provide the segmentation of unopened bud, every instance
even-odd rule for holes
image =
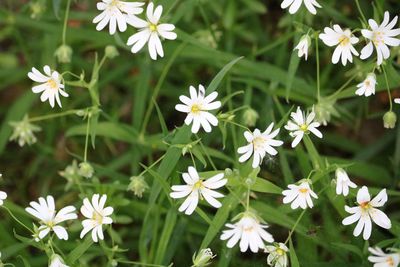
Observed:
[[[384,127],[388,129],[392,129],[394,128],[396,124],[397,118],[396,114],[392,111],[389,111],[384,114],[383,119]]]
[[[88,178],[88,179],[92,177],[94,173],[94,169],[93,168],[88,162],[83,162],[79,164],[79,167],[78,174],[83,177]]]
[[[64,44],[57,48],[57,49],[54,54],[57,58],[58,62],[63,63],[70,63],[73,52],[72,48],[69,46]]]
[[[109,46],[106,46],[105,51],[105,56],[109,58],[110,59],[112,59],[120,55],[119,54],[119,53],[116,47],[111,45],[107,45]]]
[[[143,194],[149,187],[145,180],[143,176],[132,176],[130,179],[131,182],[130,183],[128,187],[128,190],[133,191],[136,196],[140,198],[141,198]]]
[[[254,127],[259,117],[259,115],[254,109],[250,108],[248,108],[243,114],[243,118],[244,124],[250,127]]]
[[[211,263],[211,259],[212,259],[217,256],[213,254],[211,250],[212,249],[206,248],[208,249],[202,249],[196,256],[196,252],[193,256],[192,261],[193,259],[193,263],[192,267],[203,267],[207,266]]]

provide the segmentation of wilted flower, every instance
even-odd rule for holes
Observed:
[[[359,236],[363,230],[363,236],[364,240],[368,240],[370,238],[372,230],[372,224],[371,219],[379,226],[385,229],[391,229],[391,222],[387,215],[383,212],[377,208],[381,207],[387,202],[388,198],[386,191],[386,189],[381,190],[376,197],[371,200],[371,198],[367,187],[363,186],[358,192],[357,196],[357,200],[358,206],[352,207],[345,206],[345,210],[353,215],[351,215],[342,220],[343,225],[348,225],[358,222],[353,232],[353,236]]]
[[[20,121],[16,122],[14,121],[9,123],[13,128],[13,132],[9,140],[12,141],[18,140],[18,144],[22,147],[26,144],[30,145],[34,144],[37,140],[34,134],[36,132],[42,131],[40,127],[30,123],[27,115],[25,115],[23,119]]]
[[[130,183],[128,186],[128,190],[133,191],[136,196],[140,198],[142,197],[144,191],[148,189],[149,187],[145,180],[143,176],[132,176],[130,179],[131,182]]]
[[[69,46],[65,44],[64,44],[57,48],[54,54],[57,58],[60,63],[70,63],[73,52],[72,48]]]
[[[88,178],[88,179],[92,177],[94,173],[94,170],[90,163],[86,162],[81,162],[79,165],[79,167],[78,174],[83,177]]]
[[[304,56],[306,61],[308,58],[308,51],[311,44],[311,40],[308,34],[304,35],[303,35],[300,40],[296,47],[293,49],[296,50],[297,48],[298,52],[298,57],[300,57],[300,58]]]
[[[250,246],[250,250],[254,253],[256,253],[261,249],[265,248],[264,241],[271,243],[274,241],[273,236],[264,229],[269,227],[268,225],[259,223],[260,221],[255,214],[248,212],[243,213],[245,214],[240,215],[241,217],[239,221],[234,224],[226,224],[225,226],[230,229],[224,230],[220,238],[222,240],[228,240],[227,245],[228,248],[232,248],[234,246],[240,241],[240,252],[246,252]]]
[[[243,120],[244,124],[248,126],[249,127],[254,127],[259,117],[259,115],[256,110],[255,110],[251,108],[248,108],[244,111],[243,116]]]
[[[120,55],[119,54],[119,53],[116,47],[112,45],[107,45],[105,49],[105,56],[109,58],[110,59],[112,59]]]
[[[288,265],[288,258],[287,253],[289,250],[285,244],[283,243],[276,243],[272,246],[270,245],[265,247],[265,252],[269,253],[269,255],[267,259],[267,263],[269,266],[278,267],[287,267]]]
[[[394,128],[396,124],[397,118],[396,114],[392,111],[389,111],[385,113],[383,117],[384,128],[392,129]]]
[[[369,252],[373,255],[368,257],[368,260],[372,263],[374,263],[373,267],[396,267],[399,265],[400,261],[400,254],[399,252],[395,253],[385,253],[381,248],[377,247],[373,248],[374,247],[369,247]]]
[[[51,257],[49,265],[49,267],[68,267],[70,266],[66,265],[61,257],[62,256],[56,255],[58,254],[53,254]]]
[[[313,208],[313,202],[311,197],[318,199],[318,197],[315,193],[310,187],[310,181],[306,179],[301,181],[299,185],[292,184],[288,185],[289,190],[285,190],[281,193],[285,196],[283,199],[283,203],[286,204],[291,203],[291,207],[292,209],[296,209],[299,207],[303,209],[309,208]]]
[[[217,256],[213,254],[210,248],[205,248],[207,249],[202,249],[196,256],[196,253],[194,254],[192,258],[193,264],[191,267],[204,267],[209,265],[210,263],[211,265],[211,259],[212,259]]]
[[[320,123],[325,126],[330,122],[331,118],[332,115],[338,117],[339,117],[339,114],[336,109],[334,105],[335,105],[336,100],[331,98],[321,98],[318,103],[314,106],[314,110],[316,117],[316,121]]]
[[[368,44],[362,49],[361,53],[360,58],[363,59],[369,58],[372,54],[374,49],[373,50],[374,45],[377,53],[377,65],[381,65],[384,59],[388,59],[390,56],[390,51],[388,46],[400,46],[400,40],[394,37],[400,34],[400,28],[393,29],[396,25],[398,19],[397,15],[391,22],[390,19],[390,15],[387,10],[384,14],[384,18],[382,23],[379,26],[376,21],[372,19],[368,20],[371,30],[364,29],[360,31],[366,39],[370,40]]]
[[[113,212],[113,207],[104,207],[107,199],[107,195],[100,196],[99,194],[93,194],[91,203],[87,197],[83,201],[83,205],[81,208],[81,212],[87,219],[83,220],[82,223],[83,229],[80,234],[81,239],[90,231],[92,231],[92,239],[94,242],[98,242],[98,239],[103,240],[104,236],[102,226],[105,225],[110,225],[113,221],[111,217],[109,217]]]
[[[371,95],[375,94],[375,88],[377,83],[376,79],[376,75],[374,73],[370,73],[366,76],[368,77],[361,83],[357,85],[357,89],[358,88],[355,93],[356,94],[360,96],[364,95],[367,97]]]
[[[359,53],[354,49],[353,45],[358,43],[359,39],[353,35],[350,29],[343,30],[338,24],[334,24],[333,29],[325,26],[324,33],[320,34],[319,37],[326,45],[331,46],[337,46],[332,56],[332,63],[337,64],[340,58],[343,65],[346,66],[348,60],[351,64],[353,61],[353,54],[358,57]]]

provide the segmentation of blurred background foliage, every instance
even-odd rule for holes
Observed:
[[[242,129],[223,123],[210,134],[188,135],[186,127],[175,129],[182,125],[184,117],[173,109],[180,94],[187,94],[189,85],[208,85],[221,68],[234,59],[243,56],[227,74],[217,89],[221,99],[229,95],[221,111],[228,113],[241,106],[252,107],[259,115],[256,125],[261,130],[272,121],[284,123],[289,110],[297,105],[308,108],[317,103],[315,48],[314,42],[307,62],[296,60],[297,54],[291,51],[299,39],[310,27],[319,32],[326,26],[337,23],[344,27],[362,28],[355,1],[341,0],[319,0],[323,7],[314,17],[303,8],[294,16],[281,9],[279,0],[161,0],[155,2],[164,6],[163,20],[177,25],[178,40],[164,42],[165,57],[156,61],[150,59],[146,50],[134,55],[124,43],[135,29],[110,36],[107,31],[97,32],[92,20],[96,15],[95,1],[84,0],[72,1],[65,42],[74,50],[70,64],[58,64],[54,54],[62,42],[63,19],[67,1],[55,0],[1,0],[0,5],[0,164],[3,175],[0,188],[9,194],[8,206],[28,226],[32,221],[23,210],[32,199],[52,193],[60,206],[73,202],[79,208],[81,196],[75,185],[66,189],[67,181],[58,173],[75,159],[81,162],[84,148],[86,124],[82,117],[70,116],[36,123],[42,128],[35,145],[22,147],[8,141],[12,131],[9,122],[19,120],[27,113],[32,117],[62,111],[57,107],[52,109],[31,92],[31,81],[26,77],[32,66],[40,69],[47,64],[60,72],[69,71],[90,78],[96,52],[102,57],[106,45],[115,45],[121,55],[104,63],[99,78],[101,112],[96,131],[95,148],[90,147],[88,157],[95,169],[96,178],[91,181],[83,181],[86,193],[95,192],[108,193],[110,205],[115,207],[115,223],[111,232],[114,244],[106,236],[106,242],[92,246],[71,266],[110,266],[115,259],[137,261],[178,266],[190,266],[191,256],[201,245],[210,246],[217,256],[212,266],[266,266],[266,254],[240,253],[237,247],[229,251],[219,239],[221,225],[243,210],[238,205],[242,193],[240,185],[245,179],[247,166],[239,166],[235,147],[244,142]],[[386,210],[394,225],[390,231],[374,230],[368,245],[400,245],[400,191],[400,127],[391,130],[383,129],[382,117],[389,105],[383,74],[378,74],[377,95],[367,98],[354,96],[355,87],[373,67],[374,60],[363,61],[357,60],[346,67],[331,64],[330,60],[333,50],[319,43],[321,93],[322,99],[346,85],[332,103],[337,111],[328,126],[321,128],[325,138],[313,141],[323,161],[332,164],[350,164],[347,170],[356,183],[370,186],[374,195],[381,188],[388,188],[389,200]],[[366,260],[368,242],[352,236],[352,228],[340,225],[345,212],[331,208],[344,200],[326,195],[317,200],[315,209],[307,211],[293,237],[294,249],[302,267],[369,266]],[[306,147],[289,148],[290,138],[283,129],[280,136],[286,143],[277,157],[267,159],[258,175],[260,181],[254,189],[251,205],[270,226],[269,230],[278,242],[285,240],[299,213],[281,204],[280,188],[307,176],[313,168],[312,157]],[[189,155],[181,156],[182,147],[200,137],[202,145],[192,147],[199,169],[213,170],[206,156],[211,156],[218,170],[238,168],[240,174],[230,178],[231,193],[225,198],[224,207],[214,218],[215,210],[202,204],[200,211],[189,217],[178,213],[176,203],[170,202],[165,188],[181,182],[180,175],[192,162]],[[47,255],[31,247],[29,241],[18,242],[18,235],[30,237],[3,212],[0,216],[0,249],[4,259],[22,267],[22,257],[32,266],[46,266]],[[392,16],[400,14],[399,0],[360,0],[361,7],[368,18],[380,18],[384,10],[389,10]],[[140,199],[127,189],[132,175],[137,175],[167,152],[160,165],[145,174],[145,179],[151,188]],[[400,48],[396,47],[386,66],[393,97],[400,97]],[[64,110],[90,107],[90,96],[85,89],[67,86],[70,97],[62,99]],[[78,238],[80,226],[76,221],[71,227],[70,242],[55,240],[58,247],[67,255],[82,242]],[[156,96],[157,105],[150,114],[148,126],[143,124],[145,115],[152,103],[152,96]],[[247,123],[242,111],[235,113],[234,121]],[[333,173],[326,174],[327,179],[333,178]]]

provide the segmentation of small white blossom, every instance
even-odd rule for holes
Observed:
[[[86,219],[82,221],[83,230],[81,231],[80,236],[81,240],[89,231],[92,231],[92,239],[94,242],[98,242],[98,239],[104,240],[103,228],[101,227],[104,225],[110,225],[113,221],[111,217],[109,217],[113,212],[113,207],[104,207],[107,199],[107,195],[100,196],[99,194],[93,194],[91,203],[87,197],[83,201],[83,205],[80,210],[83,215]]]
[[[322,138],[322,134],[317,128],[321,124],[317,122],[313,122],[316,114],[312,111],[307,115],[301,111],[300,107],[298,107],[296,112],[292,112],[291,115],[292,120],[289,120],[285,127],[289,132],[290,130],[290,134],[294,139],[291,145],[293,148],[297,146],[302,139],[305,134],[309,134],[310,131],[319,138]]]
[[[198,204],[199,199],[204,199],[212,206],[216,208],[221,208],[221,203],[215,198],[220,198],[224,196],[224,195],[214,190],[224,186],[227,182],[227,179],[223,179],[224,177],[224,173],[218,174],[206,180],[200,177],[198,173],[194,167],[190,166],[188,169],[188,173],[183,173],[182,176],[187,185],[175,185],[170,188],[174,191],[169,194],[173,198],[186,198],[179,208],[180,213],[181,212],[185,211],[185,214],[189,215],[193,213],[196,208]]]
[[[267,259],[267,263],[269,266],[276,267],[287,267],[288,265],[288,258],[287,254],[289,250],[285,244],[283,243],[277,243],[272,246],[270,245],[265,247],[265,252],[269,253],[269,255]]]
[[[308,52],[311,42],[310,38],[308,35],[304,35],[300,40],[296,47],[293,49],[296,50],[297,48],[298,52],[298,57],[302,58],[304,55],[306,62],[308,58]]]
[[[374,73],[370,73],[366,76],[368,77],[361,83],[357,85],[357,89],[358,88],[355,93],[355,94],[360,96],[364,95],[367,97],[375,94],[375,88],[377,83],[375,74]]]
[[[5,201],[7,197],[7,193],[3,191],[0,191],[0,205],[1,207],[4,203],[4,199]]]
[[[363,236],[364,240],[368,240],[371,236],[372,226],[371,218],[377,225],[385,229],[391,229],[391,222],[387,215],[383,212],[376,208],[382,207],[387,201],[388,197],[385,189],[381,190],[376,197],[371,200],[371,198],[367,187],[363,186],[358,192],[357,197],[357,202],[359,205],[355,207],[351,207],[345,206],[345,210],[353,215],[351,215],[342,220],[343,225],[348,225],[358,222],[353,232],[353,236],[359,236],[363,230]]]
[[[400,104],[400,98],[395,98],[394,101],[394,103],[399,104]]]
[[[35,239],[37,241],[44,238],[50,231],[54,231],[54,232],[58,238],[64,240],[68,240],[68,234],[65,228],[59,225],[61,223],[65,221],[70,220],[77,219],[77,215],[75,212],[75,207],[69,206],[63,208],[57,212],[55,208],[55,204],[53,196],[47,196],[46,198],[40,197],[37,202],[34,201],[30,202],[30,206],[25,209],[28,213],[40,220],[40,226],[38,229],[39,233]]]
[[[101,31],[103,29],[109,24],[109,32],[112,36],[116,32],[117,28],[121,32],[125,32],[127,28],[127,24],[133,25],[138,19],[135,15],[141,14],[143,12],[143,8],[140,7],[144,5],[144,2],[128,2],[116,0],[103,0],[97,3],[97,9],[102,12],[93,19],[93,23],[97,24],[96,29],[97,31]]]
[[[66,265],[61,257],[62,256],[56,255],[58,254],[53,254],[50,260],[49,267],[68,267],[70,266]]]
[[[146,12],[147,20],[137,19],[135,21],[132,25],[137,28],[139,28],[139,32],[131,36],[127,41],[127,45],[131,46],[132,45],[131,49],[132,53],[137,53],[147,42],[150,56],[153,60],[157,60],[157,55],[163,58],[164,53],[160,38],[161,37],[165,39],[171,40],[175,40],[177,38],[177,34],[173,31],[176,27],[172,24],[161,24],[159,23],[163,8],[161,5],[157,6],[154,10],[154,4],[149,2]]]
[[[230,229],[224,230],[220,238],[222,240],[228,240],[227,245],[228,248],[232,248],[234,246],[240,241],[240,252],[246,252],[250,246],[250,250],[254,253],[258,253],[259,249],[264,249],[265,247],[264,241],[271,243],[274,241],[273,236],[264,229],[269,227],[265,224],[261,224],[254,214],[247,212],[246,211],[239,221],[234,224],[228,224],[224,225]]]
[[[40,72],[35,68],[33,67],[31,72],[28,73],[28,77],[33,81],[42,84],[32,87],[33,93],[41,93],[40,99],[43,103],[48,100],[53,109],[56,100],[59,107],[62,107],[60,99],[60,94],[65,97],[69,96],[64,90],[64,85],[61,80],[60,74],[56,71],[51,71],[50,67],[47,65],[43,68],[45,75]]]
[[[335,173],[336,175],[336,194],[339,195],[343,194],[343,196],[347,196],[349,192],[349,187],[354,188],[355,188],[358,186],[350,180],[347,173],[341,168],[337,168]]]
[[[400,253],[392,253],[388,254],[384,252],[381,248],[377,247],[373,248],[374,247],[369,247],[369,252],[373,255],[368,257],[368,260],[372,263],[374,263],[373,267],[396,267],[399,265],[400,261]]]
[[[353,45],[358,43],[359,39],[353,35],[349,29],[342,30],[342,28],[338,24],[334,24],[333,29],[325,26],[324,33],[320,34],[319,37],[325,44],[331,47],[336,46],[336,47],[332,56],[332,63],[337,64],[341,57],[341,62],[345,67],[348,61],[352,63],[353,61],[353,54],[358,57],[359,53],[354,49]]]
[[[262,134],[259,129],[255,129],[253,133],[246,131],[244,132],[244,136],[247,140],[248,144],[239,148],[238,149],[238,153],[243,155],[239,158],[239,162],[246,162],[253,154],[253,158],[252,167],[257,168],[260,164],[267,153],[273,156],[278,153],[276,149],[272,146],[280,146],[284,143],[278,140],[272,139],[278,135],[280,129],[273,130],[274,123],[271,123]]]
[[[288,185],[288,189],[283,191],[282,194],[284,195],[283,202],[285,204],[291,203],[291,207],[292,209],[296,209],[299,207],[303,209],[309,208],[313,208],[313,202],[311,197],[318,199],[318,197],[315,193],[310,187],[310,183],[306,180],[297,185],[293,184]]]
[[[394,38],[398,35],[400,35],[400,28],[393,29],[396,25],[398,19],[398,15],[390,22],[390,16],[388,10],[384,14],[384,18],[382,23],[379,26],[376,21],[372,19],[369,19],[368,22],[371,29],[372,30],[364,29],[361,32],[366,39],[370,40],[366,46],[362,49],[360,58],[363,59],[369,58],[372,54],[374,49],[373,50],[374,45],[377,53],[377,65],[381,65],[384,59],[388,59],[390,56],[390,51],[388,46],[392,46],[394,47],[400,45],[400,39]]]
[[[175,107],[176,110],[187,114],[185,121],[186,126],[193,123],[191,129],[192,133],[197,133],[201,127],[207,132],[211,132],[212,129],[211,126],[218,126],[218,119],[211,113],[209,111],[217,109],[221,107],[221,101],[212,102],[217,98],[218,94],[217,92],[213,92],[207,96],[205,96],[205,88],[201,85],[199,85],[199,89],[197,93],[195,88],[191,85],[189,89],[190,93],[190,98],[186,96],[182,95],[179,98],[183,104],[177,104]]]
[[[281,4],[281,8],[284,9],[285,9],[290,6],[289,11],[290,14],[292,14],[296,13],[304,1],[304,3],[309,12],[314,15],[318,12],[317,11],[315,7],[321,8],[320,4],[315,0],[284,0]]]

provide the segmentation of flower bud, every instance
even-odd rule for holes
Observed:
[[[79,164],[79,167],[78,174],[81,176],[89,179],[90,178],[93,176],[94,170],[92,166],[87,162],[83,162]]]
[[[319,102],[314,106],[314,111],[316,115],[316,120],[320,123],[325,126],[330,122],[331,118],[332,115],[338,117],[339,117],[339,113],[337,111],[334,106],[335,104],[335,99],[321,98]]]
[[[46,5],[45,5],[44,1],[37,0],[39,1],[32,1],[29,5],[31,13],[31,16],[29,16],[33,19],[39,19],[43,13],[44,13],[46,9]]]
[[[389,111],[385,113],[383,117],[384,127],[388,129],[392,129],[394,128],[396,124],[397,118],[396,114],[392,111]]]
[[[73,52],[72,48],[69,46],[64,44],[57,48],[54,54],[57,58],[58,62],[63,63],[70,63]]]
[[[49,267],[70,267],[67,265],[65,265],[63,259],[57,254],[53,254],[50,259]]]
[[[210,248],[206,248],[208,249],[204,249],[200,250],[200,251],[196,257],[196,252],[193,256],[192,261],[193,259],[193,263],[192,267],[203,267],[207,266],[211,263],[210,260],[217,256],[215,254],[214,256]]]
[[[130,179],[131,182],[130,183],[128,187],[128,190],[133,191],[136,196],[140,198],[142,197],[143,193],[144,192],[149,188],[148,184],[145,181],[143,176],[132,176]]]
[[[120,55],[119,54],[119,53],[116,47],[112,45],[108,45],[107,47],[106,45],[105,52],[105,56],[109,58],[110,59],[112,59]]]
[[[259,115],[254,109],[250,108],[247,108],[243,114],[243,118],[244,124],[248,126],[249,127],[254,127],[259,117]]]
[[[12,141],[17,140],[18,144],[22,147],[26,144],[30,145],[35,144],[37,140],[34,134],[36,132],[42,131],[40,127],[30,123],[27,115],[25,115],[22,121],[12,122],[9,123],[12,128],[13,128],[13,132],[9,140]]]

